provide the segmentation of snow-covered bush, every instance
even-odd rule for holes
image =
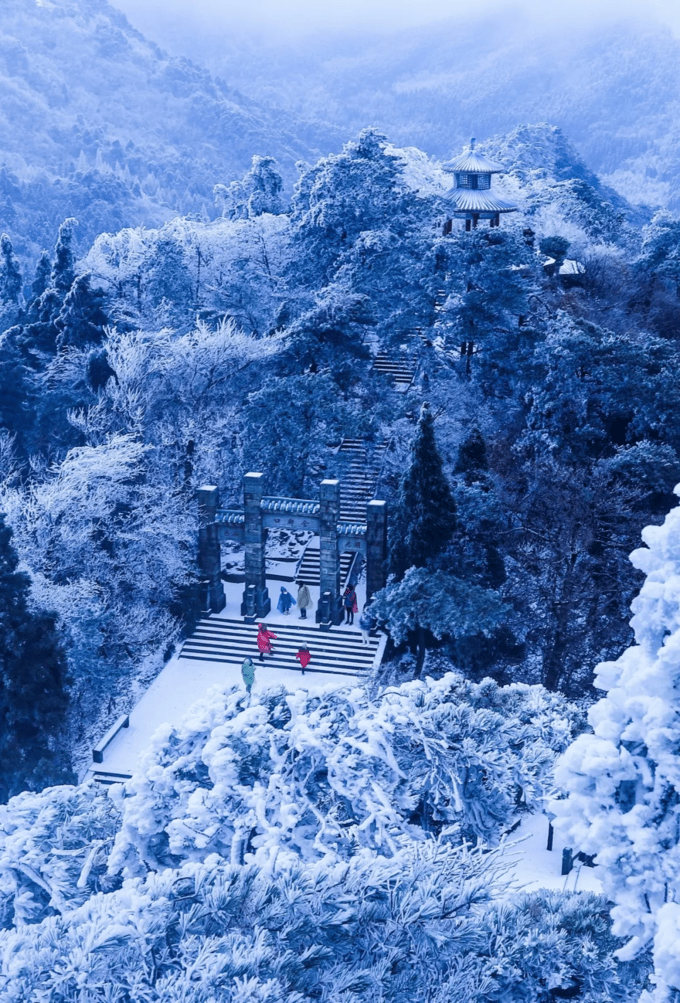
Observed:
[[[632,606],[635,643],[616,661],[598,665],[595,685],[606,691],[606,696],[590,709],[589,718],[593,733],[581,734],[563,756],[557,770],[557,779],[569,793],[569,799],[555,803],[562,829],[575,848],[596,855],[606,895],[615,903],[612,912],[614,933],[629,939],[620,956],[629,959],[654,943],[660,1000],[664,998],[666,984],[680,991],[680,942],[677,935],[680,919],[680,695],[680,507],[672,510],[662,526],[647,526],[642,535],[646,546],[631,554],[632,563],[648,576]]]
[[[436,681],[430,679],[387,690],[373,703],[363,689],[291,694],[277,688],[249,701],[241,691],[214,689],[206,700],[197,704],[182,726],[159,731],[138,772],[119,795],[123,821],[110,862],[110,873],[138,874],[216,853],[225,858],[264,861],[277,853],[283,858],[346,860],[363,851],[393,857],[406,842],[437,836],[457,843],[464,840],[494,844],[511,825],[519,806],[535,806],[551,788],[554,756],[572,739],[577,715],[561,696],[547,694],[542,688],[517,685],[502,689],[490,680],[474,685],[454,673]]]
[[[341,1003],[404,1003],[414,1000],[448,1003],[535,1001],[573,994],[575,985],[586,1003],[632,1002],[639,991],[639,972],[635,966],[617,967],[611,956],[615,943],[608,932],[605,900],[592,895],[537,894],[489,908],[490,901],[503,890],[495,855],[434,842],[402,850],[390,860],[367,854],[344,863],[290,861],[233,866],[212,855],[204,861],[130,880],[118,891],[93,897],[75,912],[0,935],[1,974],[0,999],[5,1003],[42,999],[62,1003],[90,1000],[143,1000],[152,1003],[301,1003],[305,1000],[326,1000]]]
[[[64,786],[49,789],[40,793],[22,793],[0,808],[0,926],[7,927],[39,922],[47,916],[66,913],[85,902],[93,893],[112,885],[106,874],[107,858],[120,823],[120,815],[106,793],[92,785],[79,787]]]

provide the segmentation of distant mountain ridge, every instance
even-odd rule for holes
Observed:
[[[188,30],[182,37],[168,25],[159,25],[163,42],[175,51],[194,52],[203,63],[258,101],[274,100],[304,118],[328,122],[348,133],[370,124],[382,129],[397,146],[414,145],[437,157],[447,158],[474,134],[480,139],[508,133],[525,122],[550,122],[564,130],[590,168],[631,202],[680,208],[680,40],[651,18],[594,24],[565,15],[552,33],[542,32],[512,9],[473,19],[471,15],[390,34],[341,38],[322,36],[296,44],[248,44],[218,34],[193,37]]]
[[[296,160],[314,158],[320,151],[340,143],[332,129],[310,128],[292,118],[273,112],[240,94],[184,58],[170,57],[131,26],[125,16],[104,0],[3,0],[0,24],[0,163],[7,167],[0,175],[0,228],[10,230],[23,254],[35,254],[40,246],[52,244],[58,223],[67,215],[80,218],[79,245],[86,246],[99,231],[139,223],[157,224],[177,213],[197,212],[215,215],[212,199],[213,184],[238,178],[249,167],[253,154],[274,154],[285,177],[292,181]]]

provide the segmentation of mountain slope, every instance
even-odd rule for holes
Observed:
[[[0,179],[0,226],[14,232],[25,254],[52,240],[55,227],[66,214],[80,217],[80,245],[88,244],[96,233],[131,223],[159,223],[178,211],[212,213],[212,185],[242,175],[255,153],[275,155],[286,178],[292,178],[297,159],[315,156],[315,135],[299,138],[306,128],[243,97],[185,59],[170,58],[131,27],[124,16],[103,0],[3,0],[0,28],[0,160],[9,168]],[[325,146],[338,143],[328,130],[318,129]]]
[[[369,124],[382,128],[396,145],[415,145],[436,156],[448,157],[473,135],[479,138],[510,132],[522,123],[548,121],[560,127],[577,146],[588,165],[634,203],[680,205],[680,100],[675,82],[680,75],[680,42],[664,27],[651,20],[598,24],[564,16],[552,32],[541,31],[514,9],[485,17],[454,18],[440,23],[378,37],[322,38],[287,45],[246,44],[214,33],[211,38],[186,33],[183,38],[166,25],[158,25],[164,41],[176,51],[191,52],[260,102],[274,99],[301,116],[330,122],[348,132]]]

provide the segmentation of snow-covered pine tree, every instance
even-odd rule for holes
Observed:
[[[93,288],[89,274],[83,274],[76,278],[65,298],[63,306],[55,325],[60,332],[57,341],[58,347],[73,346],[78,348],[100,344],[103,338],[104,328],[108,320],[104,307],[104,294],[101,289]]]
[[[580,735],[564,754],[556,770],[557,781],[569,792],[568,800],[554,802],[561,829],[574,848],[596,855],[606,894],[612,902],[613,932],[629,940],[618,956],[630,959],[654,945],[658,1000],[677,999],[680,990],[680,744],[680,506],[672,510],[662,526],[648,526],[642,534],[646,547],[634,551],[630,561],[647,576],[638,596],[632,604],[635,641],[617,660],[597,666],[595,685],[607,693],[588,713],[592,733]]]
[[[38,300],[49,286],[52,265],[48,250],[43,250],[36,266],[34,279],[31,285],[31,300]]]
[[[22,297],[22,273],[14,251],[11,239],[6,233],[0,237],[0,304],[1,318],[4,325],[3,330],[14,321],[18,313]]]
[[[411,463],[401,483],[398,500],[390,528],[390,572],[400,580],[410,567],[423,567],[445,547],[456,528],[455,504],[443,468],[434,433],[434,420],[429,404],[424,402],[411,450]]]
[[[65,743],[60,741],[68,700],[66,689],[66,660],[55,629],[55,618],[47,613],[31,611],[29,603],[30,578],[18,569],[18,557],[12,541],[12,530],[6,525],[4,513],[0,515],[0,795],[2,800],[26,788],[40,788],[47,784],[73,780]]]
[[[74,265],[75,261],[72,246],[74,227],[78,225],[78,221],[73,218],[68,218],[60,225],[55,251],[55,257],[52,269],[52,285],[63,298],[71,287],[75,277]]]

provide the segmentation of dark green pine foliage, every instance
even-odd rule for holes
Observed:
[[[63,734],[64,723],[68,704],[66,660],[58,639],[54,615],[29,609],[29,577],[18,570],[18,557],[12,541],[12,531],[6,524],[4,514],[0,513],[0,802],[26,789],[39,790],[46,786],[74,781]]]
[[[390,572],[400,580],[410,567],[424,567],[448,544],[456,528],[456,509],[449,485],[443,471],[442,460],[436,445],[433,416],[428,404],[424,402],[413,444],[411,464],[402,481],[399,497],[390,530]]]
[[[76,278],[64,300],[64,304],[55,324],[60,333],[57,339],[57,345],[59,349],[69,346],[80,348],[101,343],[108,319],[104,309],[104,295],[102,291],[92,288],[89,275],[85,274]]]
[[[52,267],[49,251],[43,250],[36,267],[34,280],[31,285],[31,300],[34,301],[38,300],[49,286]]]
[[[73,230],[78,224],[77,220],[69,218],[61,224],[55,249],[55,258],[52,268],[52,285],[63,299],[71,288],[75,278],[74,263],[74,256],[72,248]]]
[[[488,470],[488,462],[486,444],[481,432],[478,428],[474,428],[469,435],[460,445],[456,465],[454,469],[454,474],[462,474],[476,479],[480,473]]]
[[[18,305],[20,299],[23,281],[20,267],[14,252],[12,242],[7,234],[3,234],[0,238],[0,298],[3,306]]]

